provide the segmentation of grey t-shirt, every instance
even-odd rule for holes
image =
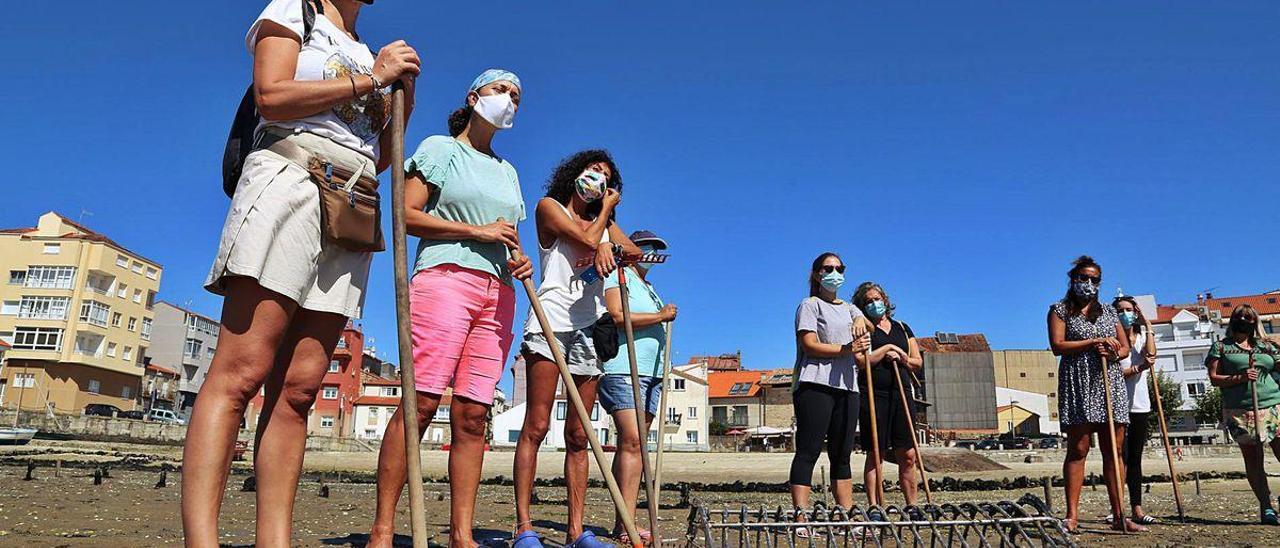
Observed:
[[[851,328],[855,318],[862,317],[862,313],[850,303],[833,304],[816,297],[810,297],[801,302],[796,312],[797,358],[794,376],[797,385],[801,382],[815,383],[853,392],[859,392],[856,380],[857,368],[855,359],[851,356],[835,358],[808,357],[799,346],[799,335],[807,331],[815,333],[820,343],[843,345],[853,342]]]

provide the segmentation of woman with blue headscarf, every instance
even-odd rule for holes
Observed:
[[[491,141],[498,130],[510,128],[521,99],[520,78],[508,71],[490,68],[473,80],[462,106],[448,117],[449,135],[428,136],[406,162],[405,217],[408,233],[420,238],[410,291],[410,305],[419,424],[429,424],[450,389],[451,452],[449,458],[451,519],[450,546],[473,546],[472,529],[476,494],[481,472],[488,414],[513,338],[515,299],[512,279],[526,279],[532,271],[527,257],[513,258],[509,252],[520,244],[515,224],[526,217],[516,169],[493,150]],[[379,456],[376,512],[368,547],[392,546],[396,507],[406,480],[403,409],[397,409],[386,427]]]

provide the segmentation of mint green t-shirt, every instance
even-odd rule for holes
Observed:
[[[501,218],[512,223],[523,221],[526,215],[516,170],[509,162],[483,153],[451,137],[438,135],[426,138],[404,165],[406,173],[417,173],[434,187],[424,212],[445,220],[479,226],[489,224]],[[415,272],[443,264],[452,264],[489,273],[506,283],[511,284],[507,264],[508,252],[504,244],[466,240],[437,240],[423,238],[418,244]]]
[[[634,329],[635,343],[638,371],[641,376],[658,377],[662,375],[662,363],[665,344],[665,327],[660,323],[646,327]],[[634,268],[627,266],[626,272],[630,311],[634,314],[639,313],[658,313],[664,304],[649,284],[642,280]],[[630,364],[624,326],[618,326],[619,354],[603,364],[604,374],[630,374]],[[606,277],[604,287],[605,291],[619,288],[617,270]]]

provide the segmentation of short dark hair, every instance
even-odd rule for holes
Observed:
[[[1069,316],[1078,315],[1088,305],[1089,311],[1086,317],[1091,322],[1095,322],[1102,313],[1101,306],[1096,294],[1090,301],[1083,303],[1078,302],[1071,290],[1069,281],[1067,292],[1063,300],[1067,308]],[[1097,269],[1100,275],[1103,269],[1093,258],[1087,255],[1081,255],[1072,262],[1072,267],[1068,272],[1069,280],[1083,270],[1091,267]]]
[[[588,149],[576,153],[562,160],[552,173],[545,185],[546,196],[551,198],[567,206],[575,192],[575,182],[578,176],[589,166],[596,163],[604,163],[608,166],[611,173],[609,178],[606,182],[606,187],[621,192],[623,187],[622,176],[610,153],[603,149]],[[598,215],[602,207],[602,203],[598,200],[588,205],[587,213],[589,217],[594,218]]]
[[[819,295],[821,283],[815,280],[813,275],[819,272],[824,263],[828,258],[833,257],[840,261],[843,266],[843,259],[837,254],[829,251],[821,254],[813,261],[809,275],[810,293],[811,298]]]

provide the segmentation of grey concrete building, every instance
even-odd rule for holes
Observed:
[[[998,428],[995,408],[997,399],[993,355],[984,335],[958,335],[951,333],[940,333],[934,337],[917,338],[924,357],[924,389],[929,406],[927,412],[929,429],[942,436],[970,437],[997,433]]]
[[[207,372],[218,343],[219,323],[213,319],[168,302],[156,302],[151,344],[146,353],[151,363],[177,371],[179,376],[177,412],[184,416],[189,412]]]

